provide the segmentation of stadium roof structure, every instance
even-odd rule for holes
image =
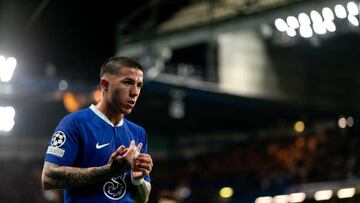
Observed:
[[[214,1],[209,0],[205,1],[200,1],[191,5],[190,5],[179,11],[171,18],[163,23],[158,27],[158,33],[169,32],[187,28],[209,24],[219,22],[240,16],[244,16],[258,13],[290,4],[296,2],[305,1],[303,0],[212,0]]]

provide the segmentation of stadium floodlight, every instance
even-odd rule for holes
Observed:
[[[346,118],[344,117],[340,117],[342,118],[339,118],[338,122],[338,126],[341,128],[346,128],[347,123],[346,122]]]
[[[10,57],[6,58],[4,56],[0,56],[0,80],[3,82],[9,82],[11,79],[13,75],[13,73],[16,67],[17,62],[15,58],[14,57]]]
[[[332,21],[326,21],[324,22],[326,29],[330,32],[335,32],[336,30],[336,26],[334,22]]]
[[[355,16],[351,15],[349,15],[348,18],[347,18],[350,23],[355,26],[359,26],[359,21]]]
[[[354,196],[355,194],[355,188],[342,188],[344,189],[340,189],[337,193],[338,198],[341,199],[346,198],[350,198]]]
[[[15,116],[15,112],[16,113],[14,108],[10,106],[5,106],[7,107],[0,107],[0,131],[4,132],[8,132],[11,131],[14,126],[15,122],[14,120]]]
[[[353,116],[352,118],[351,116],[347,118],[346,121],[346,122],[349,127],[353,127],[354,123],[354,121]]]
[[[309,38],[313,36],[313,32],[311,27],[309,26],[311,25],[301,25],[300,28],[300,35],[305,38]]]
[[[326,33],[326,27],[325,23],[321,22],[316,22],[318,23],[314,23],[313,26],[314,32],[317,34],[322,35]]]
[[[286,21],[290,28],[295,29],[299,28],[299,23],[296,17],[292,16],[288,16],[286,20]]]
[[[285,32],[289,35],[287,36],[294,37],[296,36],[296,31],[294,29],[290,28]]]
[[[289,201],[289,196],[287,195],[276,195],[278,196],[274,196],[273,199],[273,203],[288,203]]]
[[[317,191],[314,195],[315,200],[318,201],[328,200],[332,197],[333,193],[333,191],[331,190],[324,190],[320,191]]]
[[[333,21],[334,19],[334,15],[333,11],[329,8],[328,7],[324,7],[322,10],[322,15],[324,19],[325,22],[329,21]]]
[[[266,197],[258,197],[255,201],[255,203],[272,203],[273,199],[273,198],[269,196],[264,196]]]
[[[305,129],[305,125],[303,121],[297,121],[294,125],[294,130],[299,133],[303,132]]]
[[[349,15],[351,15],[355,16],[359,14],[359,9],[357,5],[355,5],[357,4],[353,2],[349,2],[348,1],[347,8]]]
[[[339,4],[335,6],[335,14],[338,18],[342,19],[346,18],[347,15],[346,10],[343,5]]]
[[[61,80],[58,84],[58,89],[61,91],[63,91],[67,89],[68,87],[68,82],[65,80]]]
[[[233,188],[229,187],[224,187],[222,188],[221,188],[219,192],[219,196],[222,198],[231,198],[233,196],[234,192],[233,193]]]
[[[298,16],[299,22],[300,24],[300,28],[301,26],[302,25],[310,25],[311,23],[309,16],[305,13],[300,13]]]
[[[320,13],[314,10],[312,10],[310,14],[311,18],[311,19],[313,22],[313,24],[319,23],[323,22],[322,15],[321,17]]]
[[[291,193],[289,196],[289,202],[292,203],[299,203],[304,201],[306,197],[306,194],[301,192],[297,192],[299,193]]]
[[[281,32],[283,32],[287,31],[288,27],[288,26],[284,20],[280,18],[277,18],[275,21],[275,25],[277,29]]]

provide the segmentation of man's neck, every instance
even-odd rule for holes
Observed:
[[[114,126],[118,125],[123,118],[124,116],[123,114],[119,114],[114,111],[109,104],[105,103],[107,102],[100,101],[96,106],[100,112],[104,114],[109,120],[110,122],[114,124]]]

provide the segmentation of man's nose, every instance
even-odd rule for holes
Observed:
[[[132,87],[130,91],[130,95],[131,97],[135,97],[139,96],[140,92],[140,88],[136,86]]]

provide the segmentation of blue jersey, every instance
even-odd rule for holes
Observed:
[[[115,126],[93,105],[89,108],[73,113],[69,114],[63,118],[57,127],[49,143],[45,158],[46,161],[62,166],[68,166],[84,168],[102,166],[108,163],[110,156],[119,146],[123,145],[128,148],[131,140],[135,140],[136,145],[144,143],[140,153],[147,153],[147,136],[145,130],[141,127],[123,118],[119,124]],[[98,183],[74,189],[64,189],[64,202],[82,202],[86,203],[93,202],[134,202],[131,196],[131,192],[134,187],[131,182],[129,171],[118,177],[113,177]],[[146,175],[145,180],[150,182],[150,177]]]

